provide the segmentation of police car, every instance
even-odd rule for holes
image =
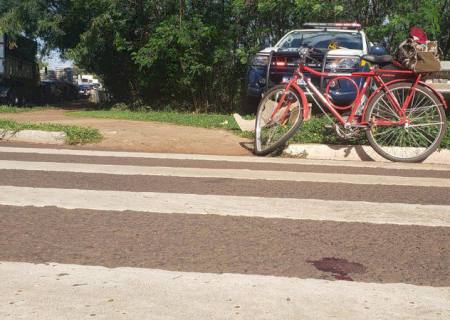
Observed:
[[[303,47],[318,49],[312,58],[305,64],[309,67],[323,72],[346,73],[367,70],[368,67],[360,57],[366,54],[382,55],[387,53],[383,47],[371,45],[359,23],[306,23],[304,28],[290,31],[273,46],[265,48],[255,55],[248,72],[247,83],[247,95],[253,103],[249,104],[247,111],[255,111],[256,105],[264,92],[273,86],[282,83],[288,82],[292,76],[299,62],[298,48]],[[330,95],[334,105],[349,105],[355,98],[356,94],[354,85],[347,81],[334,81],[331,86]],[[325,89],[329,79],[322,77],[310,77],[316,86]],[[354,79],[359,81],[362,86],[362,79]]]

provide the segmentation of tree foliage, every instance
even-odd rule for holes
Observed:
[[[391,49],[405,38],[410,27],[416,25],[425,29],[431,38],[438,39],[445,55],[450,56],[450,0],[341,0],[127,0],[0,0],[0,30],[12,34],[22,34],[41,39],[44,44],[42,52],[57,49],[66,57],[74,59],[77,65],[102,77],[117,100],[128,102],[147,103],[153,106],[169,105],[197,111],[229,111],[237,107],[245,93],[244,86],[246,73],[250,57],[261,48],[267,40],[274,42],[289,30],[300,27],[305,22],[360,21],[372,41],[384,40]]]

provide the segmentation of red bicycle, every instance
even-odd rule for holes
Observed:
[[[447,124],[444,108],[448,108],[445,99],[431,87],[422,81],[423,75],[404,69],[387,69],[379,68],[379,64],[396,63],[391,56],[378,56],[366,55],[361,58],[371,65],[369,71],[343,74],[320,72],[306,66],[305,61],[315,49],[301,48],[299,65],[290,81],[286,84],[276,86],[264,94],[257,111],[256,120],[254,154],[259,155],[267,155],[284,146],[301,125],[302,121],[310,118],[311,108],[306,96],[308,94],[324,114],[333,121],[337,134],[344,138],[355,137],[364,129],[368,141],[374,150],[388,160],[403,162],[421,162],[438,148],[446,132]],[[349,81],[356,88],[356,97],[350,105],[345,106],[350,112],[345,115],[339,112],[344,107],[334,105],[328,94],[330,87],[338,81]],[[320,92],[307,74],[329,78],[324,94]],[[364,79],[362,86],[357,85],[355,78]],[[335,120],[334,122],[322,106],[327,108]]]

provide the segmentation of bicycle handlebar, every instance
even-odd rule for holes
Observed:
[[[298,51],[300,58],[300,63],[305,63],[307,58],[314,60],[318,60],[311,56],[312,53],[321,53],[323,52],[318,49],[314,48],[303,47],[300,47]]]

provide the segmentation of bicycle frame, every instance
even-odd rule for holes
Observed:
[[[320,72],[310,68],[301,63],[294,74],[294,76],[286,85],[285,92],[292,88],[300,95],[303,106],[303,119],[309,119],[311,111],[304,90],[300,85],[305,86],[314,96],[319,98],[321,104],[325,106],[341,124],[347,127],[355,126],[366,127],[370,125],[386,126],[397,125],[402,125],[409,122],[408,118],[405,111],[412,100],[418,84],[425,86],[434,92],[441,101],[442,105],[447,108],[446,102],[442,95],[425,83],[421,81],[422,75],[409,70],[396,70],[380,69],[376,66],[370,68],[370,71],[364,72],[342,73],[332,73]],[[357,95],[355,99],[349,106],[351,111],[348,118],[344,118],[338,111],[339,107],[335,106],[331,101],[327,95],[331,81],[343,80],[352,81],[357,91]],[[382,90],[384,90],[390,103],[400,117],[398,121],[391,121],[375,120],[370,124],[364,120],[365,110],[375,95]],[[387,88],[392,84],[398,82],[412,82],[411,88],[402,106],[400,105],[393,93]],[[329,82],[325,94],[322,94],[312,82],[310,78],[304,75],[305,72],[316,76],[329,78]],[[373,78],[379,87],[371,93],[369,97],[364,103],[362,116],[359,120],[356,114],[369,87]],[[285,99],[285,95],[283,95],[273,112],[271,118],[276,114],[283,104]],[[401,75],[407,78],[397,79],[387,82],[383,81],[382,76],[387,77],[393,77]],[[366,78],[361,90],[357,85],[353,78]],[[291,101],[282,114],[281,119],[285,119],[289,112]],[[356,119],[356,123],[352,122]]]

